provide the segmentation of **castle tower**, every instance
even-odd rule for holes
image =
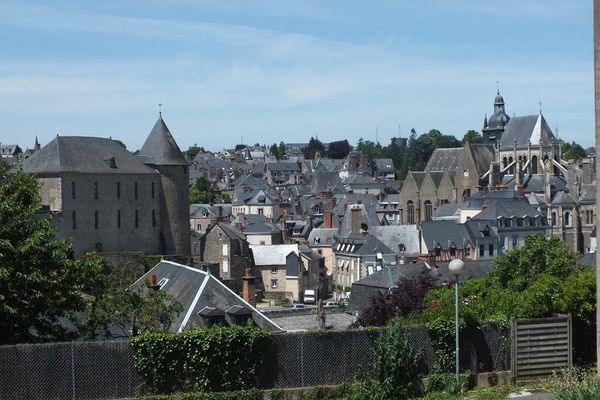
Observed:
[[[145,157],[145,163],[156,169],[161,175],[161,190],[158,191],[160,208],[160,218],[162,250],[164,254],[190,255],[189,203],[189,165],[160,115],[157,121],[141,149],[139,154]]]

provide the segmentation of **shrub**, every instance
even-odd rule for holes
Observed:
[[[178,391],[229,391],[253,388],[257,386],[257,375],[264,356],[264,350],[269,333],[254,326],[245,326],[217,327],[199,329],[178,334],[166,333],[140,335],[130,340],[134,353],[134,366],[140,374],[149,390],[154,393],[172,393]]]
[[[375,362],[373,366],[374,376],[378,383],[386,398],[404,398],[416,391],[415,384],[417,380],[418,366],[421,356],[420,352],[413,347],[403,325],[403,321],[399,318],[395,318],[389,323],[384,331],[380,334],[375,343]]]
[[[581,381],[572,385],[561,387],[553,392],[553,399],[558,400],[595,400],[600,399],[600,378],[594,376],[590,376]]]

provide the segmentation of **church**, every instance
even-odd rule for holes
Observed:
[[[595,201],[595,172],[593,159],[585,159],[580,161],[564,160],[562,156],[562,142],[551,130],[542,112],[532,115],[510,117],[506,112],[503,98],[498,91],[493,103],[494,111],[490,118],[485,117],[482,129],[483,144],[466,143],[463,147],[455,148],[435,149],[424,171],[409,171],[400,192],[401,220],[404,224],[417,224],[431,220],[437,208],[444,204],[461,204],[478,191],[513,190],[516,197],[526,197],[529,202],[539,208],[547,217],[552,235],[558,236],[574,250],[583,253],[594,251],[595,245],[592,240],[595,235],[594,223],[596,214]]]
[[[25,172],[35,174],[38,180],[43,212],[51,215],[59,238],[71,238],[77,257],[94,250],[106,253],[125,253],[141,251],[145,254],[189,256],[190,250],[188,182],[189,178],[189,166],[163,119],[160,115],[140,151],[136,154],[129,152],[120,141],[105,138],[77,136],[59,136],[24,161],[23,168]]]

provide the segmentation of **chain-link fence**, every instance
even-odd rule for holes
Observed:
[[[141,392],[142,383],[133,366],[133,351],[127,341],[108,341],[6,346],[0,347],[0,399],[69,399],[73,400],[94,399],[118,399],[134,397]],[[284,387],[297,387],[336,384],[353,379],[360,372],[368,372],[372,365],[375,355],[373,339],[377,334],[363,330],[349,331],[292,333],[272,336],[266,352],[266,358],[260,373],[260,383],[263,388]],[[466,369],[479,372],[508,370],[510,365],[510,345],[509,332],[495,324],[490,324],[480,327],[461,331],[461,365]],[[435,351],[432,340],[425,326],[411,326],[408,331],[411,341],[422,353],[420,371],[423,375],[430,371],[435,361]]]
[[[105,342],[81,342],[7,346],[0,347],[0,399],[20,400],[45,399],[116,399],[133,397],[142,382],[133,367],[133,350],[127,341],[107,341]]]

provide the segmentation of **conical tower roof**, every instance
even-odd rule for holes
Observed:
[[[189,164],[182,153],[161,116],[160,116],[141,149],[139,153],[140,155],[147,156],[146,163],[156,165],[187,165]]]

